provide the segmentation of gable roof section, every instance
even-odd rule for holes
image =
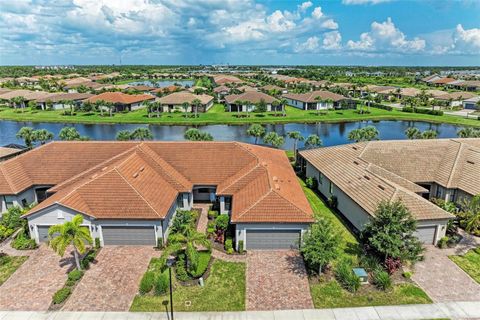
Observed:
[[[125,104],[131,104],[140,102],[148,100],[152,100],[155,99],[155,96],[148,94],[137,94],[133,95],[127,94],[120,92],[105,92],[98,95],[93,96],[85,100],[94,103],[101,100],[108,102],[114,103]]]
[[[297,94],[293,93],[284,94],[283,97],[294,100],[310,103],[317,102],[316,98],[319,97],[322,99],[331,99],[334,101],[339,101],[347,98],[344,96],[327,91],[320,90],[318,91],[314,91],[301,94]]]
[[[262,92],[254,91],[246,91],[246,92],[239,94],[229,95],[225,96],[225,101],[230,104],[234,104],[235,102],[239,100],[243,101],[247,101],[251,103],[258,103],[262,100],[263,100],[267,103],[271,103],[274,101],[278,101],[277,99],[273,97]]]

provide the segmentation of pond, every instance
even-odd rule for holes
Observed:
[[[438,124],[416,121],[362,121],[358,122],[326,123],[307,124],[295,123],[266,125],[267,131],[274,131],[281,135],[285,135],[290,131],[300,131],[305,138],[312,133],[320,136],[324,146],[329,146],[349,143],[347,136],[351,130],[371,125],[375,126],[380,131],[380,139],[387,140],[406,139],[404,132],[408,127],[414,126],[422,130],[437,130],[439,138],[447,138],[456,137],[456,133],[461,127],[449,124]],[[148,127],[152,132],[155,140],[168,140],[173,141],[184,140],[183,135],[189,126],[177,126],[130,124],[73,124],[0,121],[0,146],[12,143],[24,143],[21,139],[16,139],[16,134],[23,126],[29,126],[35,129],[46,129],[54,133],[57,140],[59,131],[65,126],[73,126],[83,135],[89,136],[93,140],[114,140],[118,130],[132,130],[138,127]],[[211,133],[215,140],[229,141],[233,140],[253,143],[254,139],[245,133],[249,125],[207,125],[205,126],[195,126],[199,129]],[[293,143],[292,139],[287,139],[283,149],[293,149]],[[299,147],[304,146],[299,142]]]
[[[128,85],[136,86],[139,85],[143,85],[153,87],[167,87],[173,85],[179,85],[184,87],[186,86],[191,87],[195,84],[193,80],[177,80],[171,79],[173,80],[148,80],[136,81],[128,83]]]

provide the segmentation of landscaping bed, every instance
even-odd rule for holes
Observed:
[[[17,256],[1,255],[0,253],[0,285],[2,285],[28,258],[28,256]]]
[[[470,250],[464,255],[456,256],[448,256],[454,262],[464,271],[472,278],[478,283],[480,283],[480,247]]]
[[[198,286],[181,286],[174,276],[173,282],[174,288],[173,294],[174,308],[175,311],[241,311],[245,310],[245,294],[246,290],[245,283],[245,263],[240,263],[228,262],[220,260],[214,260],[212,264],[209,277],[205,281],[204,287]],[[140,295],[136,296],[129,311],[150,312],[164,312],[166,307],[161,302],[170,300],[168,294],[158,296],[152,295]]]

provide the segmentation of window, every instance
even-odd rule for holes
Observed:
[[[320,171],[319,176],[318,182],[321,186],[323,183],[323,175]]]
[[[179,194],[177,198],[177,207],[179,208],[183,208],[183,194]]]
[[[25,198],[21,200],[22,206],[23,207],[27,207],[28,205],[27,201]]]
[[[330,182],[329,189],[330,194],[333,194],[333,184],[334,183]]]
[[[57,212],[57,218],[59,219],[63,219],[64,218],[63,211],[59,210]]]

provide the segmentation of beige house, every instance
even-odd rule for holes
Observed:
[[[199,100],[200,104],[197,111],[200,112],[205,112],[213,106],[214,101],[214,97],[204,94],[197,95],[191,92],[187,91],[182,91],[178,92],[175,92],[157,99],[163,106],[163,112],[171,112],[176,110],[181,111],[185,111],[183,106],[184,102],[188,104],[187,112],[194,112],[195,108],[193,104],[195,100]]]
[[[299,154],[301,166],[307,177],[315,177],[319,183],[318,189],[325,198],[335,197],[338,201],[338,209],[356,229],[361,230],[373,215],[380,201],[388,201],[401,200],[409,209],[418,222],[417,236],[425,243],[433,244],[445,235],[447,222],[452,216],[431,202],[434,197],[458,203],[480,193],[480,139],[437,139],[427,140],[376,141],[301,151]]]
[[[263,101],[266,105],[267,111],[275,111],[272,103],[279,100],[269,95],[262,92],[252,91],[247,91],[240,94],[236,94],[225,96],[225,101],[229,112],[250,112],[255,110],[257,105]],[[281,107],[276,111],[281,111]],[[237,103],[241,101],[241,105]]]
[[[300,94],[290,93],[282,95],[287,101],[288,105],[292,106],[299,109],[306,110],[324,110],[336,108],[341,106],[344,102],[347,106],[354,105],[354,101],[345,97],[342,95],[336,94],[328,91],[318,90]],[[331,100],[330,103],[326,101]]]

